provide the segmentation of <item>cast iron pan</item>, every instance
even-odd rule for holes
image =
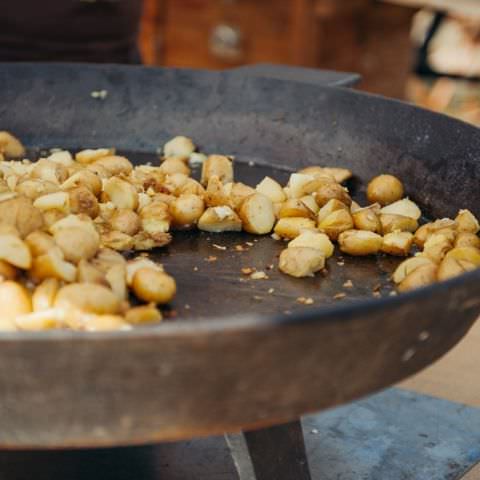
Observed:
[[[162,324],[122,332],[90,334],[64,331],[1,334],[0,341],[0,446],[12,448],[118,445],[177,439],[255,428],[293,419],[304,413],[331,407],[386,387],[412,374],[439,358],[464,336],[480,311],[480,270],[447,282],[399,296],[390,296],[391,286],[388,277],[399,261],[387,257],[357,258],[336,256],[328,262],[329,275],[299,280],[280,274],[275,267],[282,245],[269,237],[191,232],[176,234],[172,245],[151,255],[177,278],[179,294]],[[341,88],[309,84],[247,75],[245,71],[225,73],[133,67],[45,64],[0,64],[0,126],[17,134],[36,153],[39,148],[66,147],[72,150],[89,147],[114,146],[137,160],[156,160],[154,152],[169,138],[180,133],[192,137],[202,150],[235,155],[237,180],[254,183],[267,174],[284,182],[291,171],[313,164],[349,167],[357,174],[349,186],[355,198],[362,202],[366,181],[378,173],[389,172],[403,178],[409,195],[422,206],[426,217],[454,216],[459,208],[467,208],[480,215],[480,132],[474,127],[406,104]],[[241,267],[254,267],[268,272],[269,280],[250,280],[240,274]],[[109,95],[103,100],[92,98],[91,91],[106,89]],[[308,307],[295,301],[300,296],[314,298],[314,304]],[[341,292],[348,294],[340,301],[332,297]],[[235,251],[238,244],[246,246],[246,252]],[[349,279],[354,288],[342,286]]]

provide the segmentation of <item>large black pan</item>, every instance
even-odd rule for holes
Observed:
[[[86,446],[137,443],[240,430],[292,419],[302,414],[346,402],[389,385],[411,375],[443,355],[468,331],[480,309],[480,271],[404,295],[391,296],[388,276],[397,262],[386,258],[329,260],[329,276],[299,281],[269,269],[269,281],[240,280],[243,265],[265,269],[282,248],[269,237],[255,239],[243,234],[213,236],[199,233],[177,233],[171,246],[154,254],[178,280],[179,294],[172,307],[177,315],[159,325],[126,332],[87,334],[63,331],[0,335],[0,447]],[[459,208],[467,207],[480,215],[480,132],[472,126],[401,103],[340,88],[324,87],[241,74],[110,66],[18,64],[0,64],[0,127],[18,135],[29,147],[67,147],[71,149],[107,146],[138,154],[131,158],[148,159],[167,138],[177,134],[189,135],[204,150],[235,155],[238,179],[254,183],[267,173],[284,181],[290,171],[311,164],[349,166],[358,176],[349,186],[359,200],[367,180],[380,172],[390,172],[404,179],[409,195],[421,205],[427,217],[454,216]],[[295,302],[298,296],[312,297],[316,302],[309,308]],[[92,98],[91,91],[106,89],[109,95],[103,100]],[[233,246],[253,242],[246,252],[236,252]],[[348,294],[342,301],[332,298],[341,291]],[[229,247],[218,251],[212,243]],[[355,288],[342,287],[350,279]],[[384,298],[374,298],[373,291],[379,291]]]

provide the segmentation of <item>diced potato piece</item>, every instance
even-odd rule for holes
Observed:
[[[22,285],[13,281],[5,281],[0,284],[0,331],[9,331],[16,330],[15,321],[16,318],[21,315],[30,313],[32,310],[30,294]]]
[[[403,292],[408,291],[435,283],[437,279],[437,272],[438,268],[437,265],[424,265],[415,269],[403,279],[403,280],[398,286],[398,291]]]
[[[279,220],[276,224],[274,228],[274,233],[283,238],[289,239],[293,239],[297,237],[305,230],[316,230],[315,223],[313,220],[303,217],[287,217]]]
[[[346,189],[340,185],[336,183],[330,184],[325,184],[319,187],[313,194],[316,201],[319,206],[322,207],[326,204],[332,199],[338,200],[348,206],[350,205],[352,200],[348,193]]]
[[[163,152],[165,157],[176,156],[188,156],[192,154],[195,150],[195,146],[193,142],[190,138],[183,136],[177,136],[166,142],[163,148]]]
[[[348,209],[339,209],[341,210],[336,210],[329,214],[325,219],[318,223],[318,228],[328,235],[331,240],[336,240],[341,233],[345,231],[353,229],[353,225],[354,226],[352,217]]]
[[[73,282],[76,277],[76,267],[63,259],[61,250],[57,247],[51,249],[46,253],[38,256],[33,259],[32,267],[29,271],[29,275],[37,282],[51,277],[68,282]]]
[[[132,280],[132,288],[135,295],[140,299],[147,302],[151,302],[159,304],[167,303],[172,300],[176,292],[176,281],[169,275],[156,269],[146,268],[141,268],[134,273]]]
[[[29,199],[34,200],[43,195],[54,193],[59,190],[59,186],[51,182],[46,181],[37,179],[28,179],[18,183],[15,189],[18,194],[23,195]],[[5,194],[2,194],[2,201],[8,199]],[[15,193],[10,193],[15,197]]]
[[[102,247],[109,248],[119,251],[125,251],[133,249],[134,245],[134,241],[133,237],[129,235],[116,230],[112,230],[102,234],[101,236],[100,243]]]
[[[397,231],[385,235],[383,238],[383,242],[382,244],[381,251],[388,254],[398,256],[407,256],[411,249],[413,242],[413,234],[410,232],[397,232]]]
[[[356,229],[361,230],[365,230],[377,233],[382,230],[380,219],[378,215],[376,206],[372,206],[364,208],[356,209],[352,214],[353,221]]]
[[[314,196],[308,195],[301,197],[300,200],[306,207],[314,213],[314,215],[318,215],[320,208],[313,197]]]
[[[480,226],[478,221],[476,217],[468,210],[460,210],[455,220],[457,224],[457,232],[467,232],[476,234],[480,230]]]
[[[64,182],[68,177],[68,171],[66,167],[60,164],[50,161],[46,159],[39,159],[35,164],[30,174],[31,178],[35,179],[39,179],[53,183],[58,185]]]
[[[69,167],[73,165],[75,163],[70,152],[65,150],[61,150],[63,151],[58,151],[53,153],[47,157],[47,160],[51,162],[57,163],[65,167]]]
[[[125,234],[133,236],[140,230],[141,226],[141,219],[137,213],[127,209],[120,209],[115,211],[110,219],[110,224],[113,230],[119,231]]]
[[[28,198],[19,196],[19,197],[0,202],[0,217],[2,225],[10,225],[16,228],[19,234],[22,238],[34,231],[42,228],[44,223],[42,213],[32,205],[32,202]]]
[[[404,190],[402,182],[395,176],[387,174],[383,174],[373,178],[369,183],[367,189],[367,197],[369,202],[374,203],[378,203],[384,206],[400,200],[403,196]]]
[[[95,165],[99,165],[106,169],[112,176],[122,174],[127,175],[132,172],[133,168],[132,164],[126,157],[115,155],[108,155],[110,156],[105,156],[99,159],[94,162]]]
[[[193,194],[183,194],[174,200],[170,206],[170,211],[174,224],[178,226],[186,226],[195,225],[202,215],[205,209],[205,205],[202,198]]]
[[[87,149],[77,152],[75,156],[75,160],[80,163],[85,164],[90,164],[98,160],[103,157],[111,155],[115,153],[114,149],[102,148],[97,149]]]
[[[237,214],[228,206],[218,206],[216,207],[211,207],[207,208],[198,221],[198,229],[201,230],[217,233],[225,231],[241,231],[242,227],[242,222]]]
[[[219,177],[214,175],[209,178],[207,187],[205,193],[204,200],[205,198],[205,203],[208,207],[223,206],[233,206],[230,201],[230,197],[225,188]]]
[[[123,330],[128,330],[132,328],[130,326],[122,316],[118,315],[112,315],[108,314],[104,315],[84,314],[81,318],[80,328],[89,331],[100,331]]]
[[[317,220],[319,224],[325,219],[333,212],[339,210],[348,210],[347,205],[336,199],[331,199],[323,206],[319,210],[317,216]]]
[[[349,179],[353,176],[351,170],[345,168],[335,167],[323,167],[323,174],[332,175],[337,183],[342,183]]]
[[[25,239],[25,241],[29,248],[33,256],[41,255],[47,253],[50,249],[55,247],[56,245],[54,238],[46,232],[38,231],[34,231],[28,235]]]
[[[126,277],[127,285],[131,286],[134,274],[140,269],[143,268],[153,269],[162,272],[164,271],[163,266],[160,264],[156,263],[148,258],[144,257],[138,257],[131,260],[126,263]]]
[[[110,200],[117,208],[135,210],[138,205],[138,194],[134,186],[129,183],[128,182],[117,177],[113,177],[105,181],[104,186],[104,191],[108,196]]]
[[[307,207],[300,199],[293,198],[285,201],[282,205],[278,213],[278,218],[293,217],[298,217],[315,218],[314,212]]]
[[[480,266],[480,250],[476,248],[472,247],[457,247],[452,249],[446,253],[446,258],[453,258],[457,260],[463,260],[469,262],[478,267]]]
[[[10,133],[6,131],[0,131],[0,155],[5,155],[5,157],[10,157],[17,158],[21,157],[25,155],[25,149],[21,142],[15,136]]]
[[[472,247],[480,249],[480,238],[476,234],[468,232],[459,232],[456,237],[454,244],[455,247]]]
[[[360,256],[377,254],[379,252],[382,245],[382,237],[374,232],[358,230],[348,230],[339,234],[338,239],[338,243],[341,251],[356,256]]]
[[[68,192],[56,192],[54,193],[47,194],[39,197],[34,201],[33,206],[38,209],[42,211],[53,210],[57,210],[64,213],[70,213],[70,198]]]
[[[96,196],[100,195],[102,188],[102,181],[96,174],[89,170],[84,169],[75,173],[68,178],[62,183],[61,188],[63,190],[68,190],[73,188],[82,186],[87,188]]]
[[[188,176],[191,172],[190,169],[186,163],[186,157],[181,157],[173,156],[171,157],[167,157],[162,163],[159,168],[160,172],[166,175],[171,175],[180,173]]]
[[[282,272],[294,277],[300,278],[314,275],[314,273],[324,268],[325,264],[325,258],[319,249],[307,247],[289,247],[281,252],[279,260],[279,268]]]
[[[59,288],[59,283],[58,279],[54,278],[47,278],[39,285],[35,289],[32,296],[32,305],[35,312],[47,310],[52,308],[54,304],[55,298]]]
[[[121,300],[127,300],[128,296],[127,286],[126,279],[126,266],[121,264],[116,264],[111,267],[106,274],[106,279],[111,289],[116,296]]]
[[[87,187],[83,186],[79,186],[68,190],[70,210],[71,213],[75,214],[82,213],[87,215],[92,218],[96,218],[99,214],[99,205],[97,199],[93,193]]]
[[[121,308],[121,302],[115,294],[109,289],[101,285],[86,283],[73,283],[63,287],[57,293],[55,300],[55,307],[64,309],[67,311],[71,309],[76,309],[83,312],[99,314],[115,314],[120,312]]]
[[[112,249],[106,248],[101,248],[97,253],[95,257],[90,261],[95,267],[105,274],[109,271],[112,266],[119,264],[127,266],[127,262],[123,256],[117,252]]]
[[[30,268],[32,263],[32,258],[30,250],[27,244],[18,237],[14,235],[6,233],[7,234],[0,234],[0,259],[14,266],[24,269]]]
[[[240,208],[238,215],[242,221],[242,226],[245,231],[250,233],[254,233],[258,235],[263,235],[272,231],[273,226],[275,223],[275,213],[273,210],[273,205],[270,199],[260,193],[255,193],[247,197]]]
[[[256,191],[268,197],[273,203],[282,202],[286,201],[286,196],[281,185],[278,182],[267,176],[256,186]]]
[[[380,212],[382,214],[399,215],[412,218],[418,220],[421,216],[421,211],[417,205],[412,201],[407,198],[403,198],[382,208]]]
[[[133,236],[134,245],[133,246],[134,250],[138,251],[145,250],[150,250],[154,248],[158,248],[163,247],[167,245],[171,242],[172,238],[171,234],[167,233],[158,232],[154,233],[149,233],[142,231]]]
[[[206,161],[202,164],[201,182],[203,185],[207,185],[210,178],[215,175],[219,177],[220,181],[224,184],[232,182],[234,177],[233,166],[231,159],[225,156],[219,155],[209,155]]]
[[[419,256],[414,256],[403,261],[396,269],[392,277],[393,281],[397,284],[401,283],[408,275],[418,268],[429,265],[431,266],[435,265],[431,260],[425,257]]]
[[[14,280],[17,276],[19,272],[18,271],[14,266],[3,260],[0,260],[0,282],[6,280]]]
[[[19,315],[15,317],[15,324],[19,330],[26,331],[41,331],[61,328],[64,315],[62,311],[52,308]]]
[[[91,283],[109,286],[109,284],[106,279],[105,273],[103,272],[93,264],[89,261],[85,260],[80,260],[77,266],[77,276],[76,280],[80,283]],[[123,264],[118,264],[121,266],[125,267]]]
[[[437,275],[437,279],[440,281],[446,280],[455,277],[464,273],[478,268],[477,266],[470,262],[465,260],[460,260],[450,257],[445,257],[441,262],[438,268]]]
[[[140,210],[139,214],[140,216],[143,230],[151,234],[168,232],[170,227],[171,217],[168,204],[160,201],[154,201]]]
[[[188,178],[186,182],[179,188],[175,191],[175,195],[179,196],[185,194],[191,194],[196,195],[203,198],[205,194],[205,190],[203,186],[199,182],[192,178]]]
[[[456,229],[457,225],[455,221],[448,218],[444,218],[423,225],[418,228],[415,232],[414,237],[414,242],[418,247],[423,248],[424,244],[430,235],[446,229],[454,231]]]
[[[256,193],[256,190],[251,187],[244,184],[240,182],[230,183],[231,187],[229,193],[227,187],[228,183],[225,186],[230,199],[229,205],[237,212],[246,198]]]
[[[173,173],[173,174],[167,174],[164,182],[162,186],[162,191],[166,188],[170,193],[174,195],[178,195],[178,193],[181,189],[188,181],[190,177],[183,173]]]
[[[323,233],[312,231],[302,231],[299,236],[292,240],[288,244],[288,248],[297,247],[302,247],[315,248],[321,251],[323,256],[326,258],[332,257],[334,250],[334,246],[327,235]]]
[[[380,216],[380,221],[382,228],[382,232],[384,235],[396,231],[405,231],[414,232],[418,226],[418,222],[413,218],[405,216],[394,214],[386,214],[382,213]]]
[[[290,176],[288,185],[284,191],[286,193],[288,198],[300,198],[306,195],[312,194],[327,185],[335,185],[335,181],[332,176],[324,175],[312,175],[300,173],[295,173]]]
[[[453,244],[453,238],[448,236],[443,233],[435,233],[430,235],[424,245],[424,249],[422,255],[430,258],[433,262],[438,263],[442,260],[446,253],[452,248]]]
[[[162,315],[160,311],[156,308],[154,304],[150,304],[148,305],[144,305],[131,308],[126,312],[125,316],[125,320],[130,324],[136,325],[141,324],[159,322],[162,320]]]

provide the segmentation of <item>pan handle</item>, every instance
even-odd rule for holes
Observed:
[[[285,65],[264,63],[249,65],[234,68],[228,71],[238,74],[264,77],[310,84],[319,86],[352,87],[359,83],[361,79],[360,75],[355,73],[341,72]]]

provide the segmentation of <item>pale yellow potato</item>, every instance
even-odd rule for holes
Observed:
[[[118,264],[111,267],[108,271],[105,276],[108,283],[113,293],[121,300],[128,300],[128,295],[126,279],[126,265]]]
[[[51,161],[46,159],[39,159],[35,164],[29,176],[33,179],[39,179],[51,182],[58,185],[64,182],[68,177],[68,171],[66,167],[60,164]]]
[[[108,171],[110,175],[127,175],[131,173],[133,169],[133,165],[126,157],[115,155],[108,155],[110,156],[105,156],[95,161],[93,165],[100,165]]]
[[[439,265],[437,273],[437,279],[440,281],[447,280],[451,278],[455,277],[464,273],[478,268],[479,267],[470,262],[465,260],[460,260],[450,257],[445,257]]]
[[[103,181],[111,177],[111,176],[108,170],[99,164],[94,163],[86,166],[85,169],[90,172],[94,174]]]
[[[313,197],[314,196],[308,195],[306,195],[302,197],[301,196],[300,200],[302,203],[316,215],[318,215],[320,208]]]
[[[70,152],[65,150],[61,150],[63,151],[57,151],[51,154],[46,159],[52,162],[57,163],[65,167],[71,167],[76,164],[75,163],[72,156]]]
[[[412,218],[418,220],[421,216],[421,210],[414,202],[407,198],[403,198],[382,208],[380,211],[381,214],[388,214],[399,215]]]
[[[228,206],[219,206],[215,207],[210,207],[206,209],[198,221],[197,225],[199,230],[207,231],[215,233],[226,231],[241,231],[242,227],[242,222],[239,216]]]
[[[348,210],[348,207],[342,202],[336,199],[331,199],[323,206],[319,210],[317,214],[317,222],[320,223],[325,219],[333,212],[339,210]]]
[[[434,266],[435,265],[429,258],[417,255],[417,256],[412,257],[405,260],[397,267],[392,276],[393,281],[397,284],[401,283],[408,275],[418,268],[429,265]]]
[[[98,175],[91,171],[87,169],[82,169],[72,175],[63,182],[61,186],[61,190],[69,190],[69,189],[82,186],[87,188],[97,197],[99,196],[102,190],[102,182]]]
[[[275,223],[275,215],[272,202],[269,198],[259,193],[255,193],[245,199],[240,208],[239,212],[239,216],[242,221],[242,226],[244,230],[250,233],[260,235],[270,233]]]
[[[6,233],[0,235],[0,259],[16,267],[23,269],[29,269],[32,264],[32,256],[29,248],[26,242],[14,235]]]
[[[233,166],[232,160],[226,156],[220,155],[209,155],[206,161],[202,164],[201,181],[202,185],[207,185],[209,180],[213,176],[218,176],[221,182],[224,184],[231,182],[233,182],[234,177]]]
[[[100,245],[105,248],[110,248],[119,251],[123,251],[130,250],[134,248],[134,237],[116,230],[112,230],[106,232],[101,235],[100,240]]]
[[[69,198],[70,212],[74,214],[84,213],[94,219],[98,216],[100,211],[99,206],[97,199],[90,189],[84,186],[78,186],[80,187],[75,187],[67,191]]]
[[[41,229],[44,224],[42,213],[32,205],[32,201],[26,197],[18,196],[18,197],[8,200],[0,202],[0,218],[3,225],[10,225],[16,228],[20,236],[23,238],[33,231]]]
[[[456,237],[454,244],[454,247],[472,247],[480,249],[480,237],[473,233],[469,232],[459,232]]]
[[[125,314],[125,320],[130,324],[135,325],[149,323],[160,322],[162,319],[162,315],[160,311],[155,307],[155,304],[147,304],[149,305],[144,305],[130,308]]]
[[[388,254],[396,256],[407,256],[410,252],[413,242],[413,234],[410,232],[405,232],[395,231],[384,236],[381,248],[381,251]]]
[[[465,209],[466,210],[460,210],[455,220],[457,224],[457,232],[467,232],[476,234],[480,229],[479,223],[477,219],[470,211]]]
[[[121,254],[117,252],[112,249],[106,248],[100,248],[94,258],[90,262],[103,273],[106,274],[112,266],[119,264],[126,266],[127,262],[125,258]]]
[[[315,218],[315,214],[301,199],[291,198],[282,203],[277,215],[278,218],[293,217],[298,217]]]
[[[156,269],[146,268],[141,268],[134,273],[132,280],[132,289],[135,295],[140,299],[146,302],[152,302],[158,304],[165,304],[172,300],[176,292],[176,281],[169,275]]]
[[[369,183],[367,187],[367,198],[370,203],[378,203],[384,206],[400,200],[404,194],[404,188],[402,182],[395,176],[387,174],[383,174],[373,178]]]
[[[239,209],[246,198],[254,194],[257,191],[251,187],[244,184],[240,182],[236,182],[231,184],[231,188],[228,193],[230,199],[229,206],[230,204],[235,211]],[[224,186],[227,187],[227,185]]]
[[[129,183],[128,182],[117,177],[113,177],[105,180],[103,187],[103,191],[107,194],[110,201],[119,209],[125,209],[136,210],[138,203],[138,194],[134,186]]]
[[[82,164],[90,164],[98,160],[103,157],[115,154],[115,149],[103,148],[99,148],[97,149],[85,149],[76,153],[75,158],[76,161]]]
[[[203,164],[207,159],[207,155],[200,153],[196,152],[192,152],[189,156],[188,162],[191,167],[195,167]]]
[[[382,231],[382,228],[379,216],[378,216],[375,205],[368,207],[356,209],[352,212],[352,216],[355,228],[359,230],[365,230],[377,233]]]
[[[187,183],[190,177],[183,173],[175,173],[166,175],[165,180],[162,185],[162,191],[166,188],[171,194],[177,196],[181,190],[183,186]]]
[[[56,296],[54,306],[65,310],[76,309],[86,313],[105,314],[116,314],[121,312],[121,302],[115,294],[108,288],[102,285],[87,283],[72,283],[59,289]]]
[[[172,218],[170,213],[168,204],[162,201],[154,201],[139,211],[142,227],[144,231],[152,234],[159,233],[165,233],[169,231]]]
[[[331,177],[326,175],[311,175],[299,173],[294,173],[290,176],[287,187],[284,190],[288,198],[300,198],[306,195],[309,195],[326,185],[335,184],[335,180]]]
[[[327,235],[323,233],[312,231],[306,230],[301,233],[295,239],[291,240],[288,244],[288,248],[295,247],[302,247],[315,248],[321,251],[323,256],[326,258],[328,258],[332,256],[334,252],[334,246]]]
[[[281,185],[276,181],[270,177],[266,176],[256,187],[256,191],[268,197],[273,203],[282,202],[286,201],[286,196]]]
[[[313,220],[303,217],[289,217],[278,220],[274,228],[274,233],[280,237],[288,239],[293,239],[297,237],[305,230],[316,230],[315,222]]]
[[[192,178],[188,178],[184,185],[180,188],[175,191],[175,195],[179,196],[185,194],[191,194],[196,195],[203,198],[205,194],[205,190],[203,186],[199,182]]]
[[[56,245],[54,237],[45,232],[38,230],[31,233],[25,238],[25,242],[28,246],[33,257],[47,253],[50,249],[55,247]]]
[[[33,259],[32,265],[29,271],[29,275],[34,281],[39,282],[48,278],[56,278],[68,282],[73,282],[76,278],[77,270],[74,264],[64,261],[62,251],[57,247],[51,249],[46,253],[38,256]]]
[[[231,204],[229,192],[225,189],[223,184],[218,176],[214,175],[209,178],[204,197],[205,203],[207,207],[224,206],[229,206],[233,207],[233,205]]]
[[[382,229],[382,232],[384,235],[396,231],[404,231],[415,232],[418,227],[418,222],[414,218],[395,214],[386,214],[382,213],[380,216],[380,221]]]
[[[298,172],[299,173],[311,175],[316,176],[329,176],[333,178],[336,183],[341,183],[347,180],[352,177],[352,173],[349,169],[337,167],[329,167],[311,166],[303,169]]]
[[[453,245],[453,240],[450,236],[443,233],[438,233],[438,232],[430,235],[424,245],[422,255],[428,257],[434,262],[438,264],[444,257],[448,251],[452,249]]]
[[[325,184],[319,187],[313,194],[316,201],[319,206],[322,207],[326,204],[332,199],[338,200],[348,206],[351,204],[351,198],[346,189],[339,184],[335,183]]]
[[[178,226],[186,226],[195,225],[202,215],[205,209],[205,204],[202,198],[197,195],[191,194],[183,194],[174,200],[170,206],[170,212],[174,224]]]
[[[129,330],[132,328],[121,315],[116,315],[106,314],[102,315],[88,314],[84,314],[79,316],[77,329],[79,329],[91,332],[119,330]]]
[[[0,155],[4,155],[6,157],[10,157],[17,158],[25,156],[25,149],[20,140],[10,133],[6,131],[0,131]]]
[[[69,193],[62,191],[56,192],[40,196],[33,202],[33,206],[37,209],[41,211],[53,210],[57,210],[63,213],[70,213],[70,198]]]
[[[18,316],[30,313],[32,311],[31,298],[29,293],[25,287],[14,281],[5,281],[0,284],[0,331],[9,331],[16,330],[15,320]]]
[[[128,235],[132,236],[139,232],[142,226],[140,216],[135,212],[131,210],[127,209],[119,209],[114,212],[109,221],[110,225],[114,231],[116,230]]]
[[[408,291],[425,286],[435,283],[437,279],[437,275],[438,265],[424,265],[417,268],[412,272],[406,276],[403,280],[398,286],[398,291],[403,292]]]
[[[379,252],[382,245],[382,237],[376,233],[369,231],[355,230],[351,229],[340,233],[338,237],[338,243],[341,251],[350,255],[357,256],[371,255],[376,254]]]
[[[51,182],[46,181],[38,179],[26,179],[18,183],[15,190],[19,195],[23,195],[29,199],[34,200],[41,196],[52,193],[56,192],[60,189],[58,185]],[[7,199],[6,197],[2,196],[2,201]]]
[[[0,260],[0,281],[9,280],[13,280],[17,277],[19,272],[16,267],[3,260]]]
[[[16,316],[14,322],[17,328],[22,331],[41,331],[59,328],[63,326],[64,315],[62,311],[54,308],[37,311]]]
[[[312,276],[318,271],[324,268],[325,264],[325,258],[319,249],[307,247],[289,247],[281,252],[279,259],[279,269],[284,273],[297,278]]]
[[[164,144],[163,151],[165,157],[176,156],[190,156],[195,150],[195,146],[193,142],[189,137],[181,136],[176,136]]]
[[[330,239],[337,240],[338,237],[342,232],[353,229],[354,226],[352,217],[348,209],[339,209],[341,210],[336,210],[331,213],[324,219],[318,223],[318,228],[328,235]]]
[[[32,295],[32,303],[33,311],[37,312],[47,310],[53,308],[54,303],[56,295],[58,291],[60,285],[58,279],[54,278],[47,278],[40,283],[35,289]]]
[[[463,260],[471,263],[477,267],[480,267],[480,250],[476,248],[472,247],[457,247],[452,249],[446,253],[446,258],[453,258],[457,260]]]
[[[139,256],[134,259],[130,260],[126,263],[126,280],[129,287],[131,286],[134,274],[141,268],[146,268],[156,270],[163,272],[164,270],[162,265],[153,261],[146,257]]]
[[[184,157],[179,157],[174,156],[170,157],[167,157],[161,164],[159,168],[160,172],[166,175],[170,175],[174,174],[181,173],[185,175],[190,175],[191,171],[185,161],[187,159]]]
[[[77,274],[76,281],[79,283],[91,283],[109,286],[109,284],[107,281],[105,273],[98,268],[90,261],[83,259],[78,262],[77,268]]]
[[[141,192],[138,195],[138,204],[139,202],[137,209],[139,211],[143,208],[150,204],[152,201],[152,197],[145,193]]]
[[[415,231],[414,238],[414,242],[418,247],[423,248],[424,244],[430,235],[437,232],[445,230],[450,230],[455,231],[457,227],[457,223],[455,221],[448,218],[443,218],[433,222],[427,223],[421,226]]]

